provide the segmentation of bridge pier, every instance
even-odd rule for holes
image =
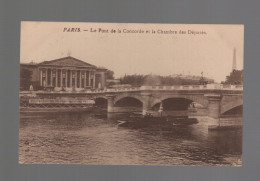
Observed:
[[[214,118],[214,119],[218,119],[220,116],[221,112],[220,108],[221,106],[221,102],[222,96],[219,94],[209,94],[204,96],[208,97],[208,116]]]
[[[142,114],[145,115],[146,115],[147,111],[151,108],[150,102],[151,94],[149,93],[141,93],[142,96],[144,101],[143,102],[143,107]]]
[[[108,95],[106,96],[107,98],[107,112],[110,113],[114,112],[114,96],[112,95]]]

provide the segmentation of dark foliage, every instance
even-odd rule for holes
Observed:
[[[31,79],[32,75],[32,71],[31,71],[27,69],[21,69],[20,72],[20,86],[21,90],[29,90],[30,85],[32,84]]]
[[[229,76],[226,76],[226,81],[224,82],[225,84],[238,85],[242,85],[243,83],[243,70],[233,70],[233,72],[231,72]]]
[[[114,72],[111,70],[107,70],[106,72],[107,76],[107,79],[114,79]]]
[[[182,78],[177,76],[177,77],[168,76],[152,75],[140,75],[134,74],[136,75],[125,75],[125,76],[120,78],[120,83],[123,84],[129,84],[133,86],[152,85],[170,86],[173,85],[197,85],[202,84],[201,81],[201,79]],[[212,80],[210,81],[206,81],[209,83],[213,82]]]

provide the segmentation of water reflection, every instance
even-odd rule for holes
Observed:
[[[70,113],[44,113],[21,115],[20,126],[19,159],[20,163],[73,163],[96,164],[134,164],[159,165],[241,165],[242,143],[242,135],[241,130],[208,131],[207,122],[207,117],[198,117],[199,123],[191,125],[177,125],[173,126],[155,125],[151,125],[137,129],[117,127],[118,120],[123,119],[128,119],[129,114],[110,114]]]

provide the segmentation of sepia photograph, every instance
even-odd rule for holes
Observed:
[[[22,21],[20,37],[20,89],[19,96],[20,100],[19,147],[19,164],[76,164],[99,165],[153,165],[170,166],[174,165],[213,166],[242,166],[243,93],[244,45],[244,24],[171,24],[63,22]]]

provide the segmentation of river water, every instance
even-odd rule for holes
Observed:
[[[33,113],[21,114],[20,122],[19,141],[19,163],[50,163],[77,164],[134,165],[227,165],[240,166],[242,163],[241,159],[242,153],[242,129],[230,130],[208,131],[208,117],[198,117],[198,123],[191,125],[172,125],[174,126],[152,125],[138,128],[119,127],[117,121],[122,118],[127,119],[128,115],[112,115],[77,112],[73,113]]]

